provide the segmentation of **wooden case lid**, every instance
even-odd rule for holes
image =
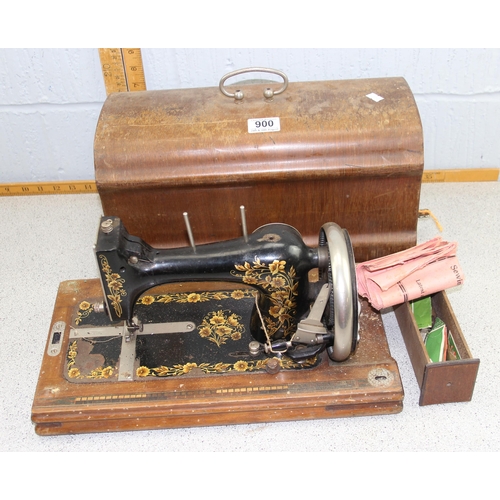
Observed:
[[[97,185],[101,191],[121,186],[169,183],[169,187],[239,183],[253,177],[260,182],[275,182],[281,180],[295,180],[305,177],[318,179],[344,176],[347,168],[355,173],[391,175],[391,168],[400,173],[403,166],[407,175],[421,176],[423,165],[423,142],[421,122],[411,89],[402,77],[353,80],[291,83],[285,91],[268,101],[263,97],[263,85],[248,85],[244,87],[245,97],[240,103],[223,95],[217,87],[209,88],[149,91],[111,94],[104,104],[98,121],[94,146]],[[280,132],[248,133],[247,119],[279,117]]]

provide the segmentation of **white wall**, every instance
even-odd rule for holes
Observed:
[[[424,127],[425,169],[475,168],[500,167],[500,49],[152,49],[142,48],[147,89],[188,88],[218,85],[221,76],[232,70],[250,66],[264,66],[284,70],[291,81],[300,81],[399,76],[406,78],[415,95]],[[0,182],[27,182],[87,179],[93,179],[93,137],[100,109],[106,96],[97,49],[0,49]]]

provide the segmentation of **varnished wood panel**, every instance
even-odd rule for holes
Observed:
[[[182,215],[183,211],[189,213],[196,242],[200,244],[234,238],[242,234],[238,207],[245,204],[249,231],[269,222],[284,222],[297,228],[308,244],[316,244],[321,225],[332,220],[350,232],[357,261],[368,260],[415,245],[423,160],[423,140],[421,122],[411,90],[402,77],[359,80],[291,83],[285,92],[267,103],[262,96],[262,85],[245,85],[245,99],[239,104],[221,94],[217,88],[170,90],[115,94],[108,97],[99,118],[94,145],[96,180],[105,215],[120,216],[130,233],[141,237],[154,246],[170,247],[189,245]],[[282,130],[272,133],[248,134],[247,118],[280,117]],[[384,99],[376,102],[366,96],[373,92]]]

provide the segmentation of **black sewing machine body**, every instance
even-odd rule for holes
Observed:
[[[316,355],[326,347],[332,360],[343,361],[355,351],[358,338],[358,318],[356,284],[352,251],[347,232],[331,222],[320,229],[318,248],[307,247],[296,229],[288,225],[276,223],[264,225],[247,236],[227,241],[177,249],[155,249],[139,238],[129,234],[118,217],[102,217],[95,250],[99,268],[105,303],[111,322],[125,322],[129,336],[141,331],[142,326],[134,316],[134,306],[140,295],[152,288],[169,283],[219,281],[231,282],[251,286],[257,293],[249,327],[252,337],[260,346],[253,345],[254,350],[263,350],[271,356],[285,354],[298,362]],[[319,281],[309,281],[309,274],[315,267],[319,269]],[[318,306],[313,307],[319,298]]]

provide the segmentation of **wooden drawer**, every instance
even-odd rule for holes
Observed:
[[[429,358],[421,335],[408,302],[393,307],[413,366],[413,367],[421,392],[419,404],[423,406],[433,404],[471,401],[479,365],[479,359],[473,358],[445,291],[432,295],[432,305],[434,313],[443,320],[452,333],[460,355],[461,359],[457,360],[434,363]]]

